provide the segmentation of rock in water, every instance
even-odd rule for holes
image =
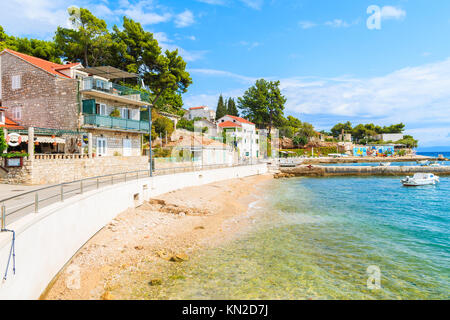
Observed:
[[[104,300],[113,300],[114,298],[112,294],[108,291],[106,291],[101,295],[101,299]]]
[[[153,279],[151,280],[147,283],[151,286],[157,286],[162,284],[162,280],[158,279]]]
[[[186,254],[182,253],[178,254],[177,254],[171,257],[169,261],[176,262],[180,262],[187,261],[189,258]]]

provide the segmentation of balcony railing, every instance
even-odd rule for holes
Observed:
[[[114,128],[130,130],[143,131],[148,132],[149,128],[149,123],[145,121],[142,121],[127,119],[98,115],[94,114],[90,115],[84,115],[84,124],[94,125],[99,127],[108,128]]]
[[[81,86],[81,90],[94,90],[99,91],[113,95],[119,96],[136,101],[151,102],[149,94],[124,86],[120,85],[107,81],[96,79],[91,77],[87,77],[83,79]]]

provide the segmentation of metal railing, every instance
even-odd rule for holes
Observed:
[[[43,208],[55,203],[64,201],[74,196],[82,194],[89,191],[97,190],[103,187],[145,178],[150,176],[150,170],[138,170],[127,172],[93,177],[57,184],[36,189],[6,198],[0,200],[1,228],[5,229],[7,224],[11,223],[31,213],[37,213]],[[252,162],[243,162],[233,165],[222,164],[216,165],[198,165],[197,163],[187,166],[154,169],[153,174],[157,176],[186,172],[199,171],[223,168],[244,166],[248,165],[262,163],[256,160]]]
[[[149,123],[146,121],[142,121],[127,119],[108,116],[99,115],[95,114],[84,114],[84,124],[88,124],[97,126],[101,127],[112,128],[120,128],[130,130],[135,130],[148,132],[149,128]]]
[[[87,77],[82,80],[81,90],[94,90],[104,92],[112,95],[121,96],[132,100],[139,101],[150,102],[150,95],[147,93],[139,91],[129,87],[116,84],[111,82],[98,79],[90,77]]]

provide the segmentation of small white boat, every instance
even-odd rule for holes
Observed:
[[[432,163],[428,166],[433,167],[439,167],[442,165],[440,163],[436,162]]]
[[[391,162],[380,162],[379,165],[382,166],[387,167],[391,165]]]
[[[421,161],[417,161],[417,163],[423,166],[427,166],[429,163],[429,161],[427,160],[419,160]]]
[[[438,183],[439,181],[439,177],[431,173],[415,173],[413,177],[412,178],[408,176],[404,179],[401,180],[403,186],[416,186],[431,185],[435,185],[437,181]]]

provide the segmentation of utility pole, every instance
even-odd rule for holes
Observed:
[[[152,158],[152,142],[151,138],[152,126],[152,120],[151,105],[148,106],[149,120],[149,167],[150,177],[154,176],[153,175]]]

